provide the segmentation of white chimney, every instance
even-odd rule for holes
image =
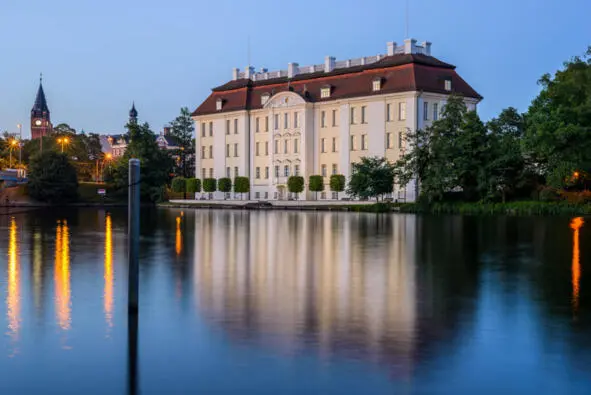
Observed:
[[[387,45],[387,55],[390,56],[394,55],[396,50],[397,44],[396,42],[388,42]]]
[[[431,47],[432,43],[427,41],[425,41],[421,43],[424,49],[424,54],[430,56],[431,56]]]
[[[247,66],[245,69],[245,78],[247,79],[251,79],[253,77],[254,73],[254,67],[251,66]]]
[[[416,53],[416,46],[417,40],[415,39],[405,39],[404,42],[404,53],[407,54],[411,54]]]
[[[325,64],[324,71],[327,73],[333,71],[335,67],[335,57],[330,56],[326,56],[325,59]]]
[[[239,68],[233,68],[233,72],[232,77],[233,75],[232,79],[234,80],[237,80],[239,77]]]
[[[299,72],[299,64],[297,63],[288,63],[288,78],[292,78],[296,76]]]

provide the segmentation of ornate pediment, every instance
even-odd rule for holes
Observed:
[[[297,106],[305,104],[306,102],[301,96],[291,91],[281,92],[276,94],[269,99],[264,106],[264,108],[285,108]]]

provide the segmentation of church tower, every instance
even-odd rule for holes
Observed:
[[[31,134],[33,140],[49,134],[52,132],[52,125],[50,119],[50,113],[42,85],[42,77],[41,77],[37,94],[34,105],[31,111],[31,115],[30,119],[31,125]]]
[[[138,113],[135,107],[135,103],[133,101],[132,107],[129,113],[129,123],[132,124],[137,124],[137,121]]]

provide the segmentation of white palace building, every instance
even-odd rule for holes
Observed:
[[[432,56],[430,42],[417,43],[415,39],[408,39],[400,46],[393,42],[387,43],[387,54],[340,61],[327,55],[323,64],[304,66],[289,62],[287,70],[271,71],[249,67],[242,71],[234,68],[232,80],[212,90],[212,94],[192,113],[196,126],[196,178],[248,176],[251,183],[251,200],[288,199],[287,180],[290,175],[302,175],[307,183],[310,175],[323,175],[326,184],[324,193],[319,194],[318,199],[335,199],[328,187],[330,174],[342,174],[349,178],[352,164],[366,156],[380,156],[396,162],[404,148],[404,133],[429,126],[439,116],[449,94],[462,94],[469,110],[475,110],[482,97],[456,73],[455,66],[443,62]],[[415,201],[417,189],[412,182],[404,186],[396,186],[393,198],[404,201]],[[310,199],[313,195],[308,192],[300,194],[300,199]]]

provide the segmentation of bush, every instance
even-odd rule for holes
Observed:
[[[217,180],[214,178],[205,178],[203,181],[203,188],[204,192],[211,193],[215,192],[217,188]]]
[[[239,176],[234,178],[234,192],[242,194],[247,193],[250,191],[250,182],[248,177]]]
[[[172,191],[176,193],[182,193],[186,192],[186,179],[182,177],[176,177],[172,179],[171,187]]]
[[[346,179],[344,175],[340,174],[334,174],[330,176],[330,180],[329,184],[330,186],[330,190],[333,192],[337,192],[337,194],[344,191],[345,189],[346,183]]]
[[[224,193],[224,198],[226,197],[226,193],[227,193],[231,192],[232,188],[232,182],[230,178],[224,177],[225,178],[220,178],[218,181],[218,189],[219,191]]]
[[[291,176],[292,177],[289,177],[287,182],[288,192],[298,194],[304,191],[304,178],[300,176]]]
[[[42,202],[55,203],[61,203],[75,201],[78,197],[78,183],[76,171],[69,161],[66,154],[56,152],[51,150],[46,151],[33,157],[30,162],[29,169],[28,193],[32,198]]]
[[[322,192],[324,189],[324,184],[323,177],[319,175],[311,175],[309,178],[309,190],[313,192]]]
[[[561,191],[560,196],[569,203],[574,204],[584,204],[591,203],[591,191],[569,192],[571,191]]]
[[[539,200],[543,202],[557,202],[561,200],[561,198],[560,194],[557,189],[556,189],[552,187],[544,187],[539,190]]]
[[[186,180],[186,191],[189,193],[194,194],[198,192],[201,192],[201,180],[196,178],[189,178],[187,179]]]

